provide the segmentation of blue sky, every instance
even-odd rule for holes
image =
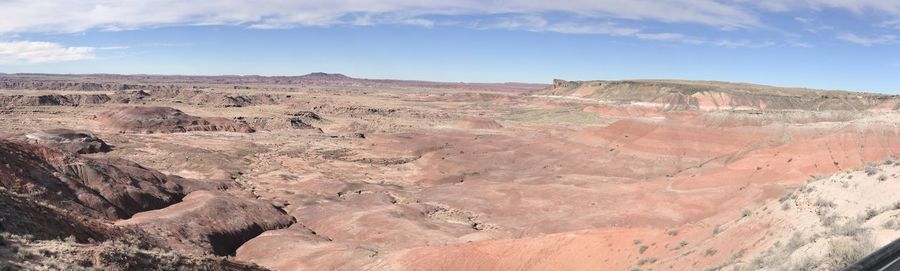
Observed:
[[[32,1],[0,0],[0,8],[9,12],[0,21],[0,72],[159,74],[190,74],[211,75],[230,74],[297,75],[320,71],[342,73],[355,77],[478,82],[525,82],[548,83],[555,78],[575,80],[661,78],[735,81],[788,86],[900,93],[900,0],[678,0],[662,1],[640,0],[481,1],[471,0],[306,0],[210,1],[140,0]]]

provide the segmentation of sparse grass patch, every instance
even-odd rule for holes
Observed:
[[[639,248],[639,253],[642,254],[649,248],[647,245],[641,245]]]
[[[880,169],[874,165],[872,164],[865,166],[864,172],[868,175],[866,176],[873,176],[879,173],[880,171]]]
[[[793,193],[790,193],[786,194],[778,199],[779,202],[782,203],[786,202],[791,197]]]
[[[829,250],[825,259],[828,266],[834,270],[841,270],[853,263],[861,259],[876,249],[870,238],[865,237],[863,238],[844,238],[831,240],[829,243]]]
[[[823,226],[829,227],[833,226],[838,217],[833,215],[831,216],[826,216],[820,217],[820,221],[821,221]]]
[[[34,258],[34,255],[29,252],[29,251],[21,249],[17,249],[14,254],[13,259],[14,259],[18,261],[26,261],[30,260]]]
[[[666,231],[666,235],[667,234],[671,236],[677,236],[679,232],[677,229],[669,229]]]
[[[795,270],[788,267],[794,264],[789,261],[789,257],[798,249],[808,243],[808,240],[803,237],[799,232],[795,232],[789,240],[784,246],[775,246],[771,247],[759,256],[750,261],[750,263],[745,266],[742,265],[740,269],[736,268],[735,270],[758,270],[762,269],[773,270]]]
[[[674,248],[673,249],[673,250],[677,250],[682,248],[688,245],[688,242],[685,240],[683,240],[678,243],[678,245]]]
[[[716,225],[713,230],[713,236],[718,235],[721,231],[721,225]]]
[[[837,235],[853,237],[858,236],[862,236],[868,234],[868,230],[862,227],[858,220],[850,220],[845,223],[840,225],[835,226],[832,228],[832,232]]]
[[[43,248],[42,248],[38,250],[38,252],[39,254],[45,257],[50,257],[55,255],[55,253],[47,249]]]
[[[639,260],[636,264],[636,265],[640,266],[648,264],[652,264],[656,262],[657,262],[658,259],[655,257],[651,257],[647,258],[644,258]]]
[[[799,232],[795,232],[789,240],[785,246],[785,250],[792,252],[806,244],[807,242]]]
[[[638,245],[642,243],[642,240],[638,239],[635,239],[634,241],[633,239],[633,243],[634,245]]]
[[[867,208],[865,212],[857,216],[857,220],[860,222],[864,222],[869,220],[876,216],[880,213],[878,210],[873,209],[870,207],[871,208]]]
[[[708,257],[711,256],[715,255],[717,252],[717,250],[713,248],[710,248],[705,251],[704,255]]]
[[[815,203],[815,206],[822,208],[833,208],[836,206],[834,202],[833,201],[829,201],[821,198],[818,198]]]
[[[814,258],[808,256],[796,261],[792,261],[788,270],[799,271],[811,271],[818,270],[820,265],[819,261]]]

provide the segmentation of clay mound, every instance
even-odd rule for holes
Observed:
[[[462,119],[456,123],[456,127],[462,129],[500,129],[504,127],[495,121],[491,119],[486,118],[476,117],[467,116]]]
[[[106,111],[95,116],[95,119],[99,121],[104,125],[123,133],[171,133],[195,131],[221,131],[251,133],[256,131],[245,123],[223,118],[205,118],[189,115],[179,110],[168,107],[125,107],[116,110]]]
[[[267,202],[235,196],[219,192],[198,191],[190,194],[181,202],[166,208],[137,214],[130,219],[117,222],[117,226],[134,226],[163,237],[164,241],[173,249],[189,254],[197,255],[207,253],[213,253],[217,255],[230,255],[242,244],[265,231],[283,228],[289,226],[294,222],[293,218],[271,204]]]
[[[113,219],[129,217],[135,213],[164,207],[180,200],[183,195],[180,183],[183,179],[173,176],[167,176],[156,171],[144,168],[132,162],[124,160],[99,160],[68,156],[58,151],[46,147],[4,140],[0,140],[0,160],[7,166],[0,166],[0,186],[15,193],[25,194],[47,201],[63,209],[89,217]]]
[[[28,134],[25,137],[29,143],[37,144],[61,150],[65,152],[72,153],[84,154],[102,152],[107,152],[111,150],[110,146],[90,132],[84,131],[76,131],[68,129],[51,129]]]

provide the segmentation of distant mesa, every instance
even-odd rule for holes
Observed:
[[[750,111],[771,110],[798,110],[821,111],[829,110],[860,111],[884,108],[898,108],[898,96],[880,94],[778,87],[751,84],[710,81],[666,80],[585,81],[570,81],[555,79],[551,87],[532,92],[533,95],[600,101],[606,103],[632,105],[657,108],[663,111],[705,111],[728,110]]]
[[[30,143],[37,144],[56,149],[69,153],[85,154],[101,152],[107,152],[111,150],[110,146],[90,132],[86,131],[78,131],[67,129],[50,129],[25,135],[26,141]]]
[[[251,133],[256,131],[251,126],[244,122],[219,117],[207,118],[189,115],[177,109],[166,107],[124,107],[122,108],[103,112],[95,116],[95,119],[102,123],[106,127],[116,130],[121,133],[174,133],[196,131],[218,131]]]

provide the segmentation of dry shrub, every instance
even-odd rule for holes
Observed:
[[[837,270],[841,270],[865,257],[876,249],[870,238],[867,236],[863,237],[861,236],[854,238],[841,238],[832,240],[829,243],[829,250],[825,259],[825,263],[832,269]]]

